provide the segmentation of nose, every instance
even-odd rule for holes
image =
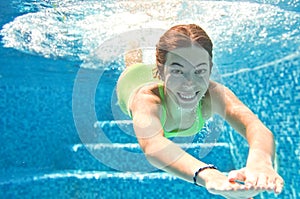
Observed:
[[[185,82],[184,80],[183,85],[183,87],[190,89],[192,86],[193,88],[194,82],[194,80],[193,75],[189,74],[186,74],[184,77]]]

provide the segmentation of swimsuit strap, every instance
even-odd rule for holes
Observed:
[[[162,108],[161,123],[163,127],[166,121],[166,115],[165,100],[164,93],[164,89],[162,84],[158,84],[159,93],[162,101]],[[165,129],[164,132],[166,132]]]

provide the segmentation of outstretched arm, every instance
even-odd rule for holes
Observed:
[[[230,173],[229,177],[232,180],[238,180],[245,181],[246,185],[257,190],[274,190],[274,192],[278,194],[282,191],[283,185],[283,180],[273,168],[274,152],[275,145],[273,135],[269,129],[262,123],[252,111],[248,108],[226,87],[211,81],[211,87],[210,92],[214,106],[215,112],[217,112],[225,118],[231,125],[235,129],[246,138],[249,144],[249,152],[246,166],[244,169]]]

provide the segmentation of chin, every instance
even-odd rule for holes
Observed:
[[[197,101],[192,103],[182,102],[178,102],[178,106],[183,109],[188,109],[193,110],[197,108],[199,103],[199,101]]]

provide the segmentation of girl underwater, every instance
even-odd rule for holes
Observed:
[[[264,191],[272,191],[278,195],[282,190],[284,182],[280,175],[273,169],[274,151],[274,138],[270,130],[256,117],[254,113],[239,100],[230,89],[219,83],[210,80],[210,76],[213,65],[212,60],[213,44],[206,32],[200,27],[194,24],[174,26],[162,35],[156,47],[156,65],[147,65],[142,63],[142,51],[138,49],[132,50],[125,55],[125,62],[127,67],[118,80],[117,89],[118,101],[122,111],[131,116],[133,121],[134,130],[139,143],[148,161],[156,167],[187,181],[206,188],[210,193],[220,195],[227,198],[250,198]],[[227,177],[213,165],[207,164],[190,155],[169,139],[176,136],[190,136],[199,132],[207,119],[214,114],[219,114],[238,132],[248,140],[249,150],[246,166],[242,169],[230,171]]]

